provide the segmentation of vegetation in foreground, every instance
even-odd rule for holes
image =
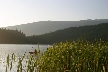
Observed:
[[[52,46],[54,47],[48,47],[46,51],[43,53],[41,53],[38,49],[38,53],[35,55],[26,56],[22,56],[18,61],[17,68],[16,72],[34,72],[35,69],[36,71],[37,72],[108,72],[108,42],[105,42],[101,40],[97,41],[95,41],[95,43],[90,42],[85,40],[79,39],[75,41],[67,41],[63,43],[64,42],[56,43]],[[8,68],[9,69],[11,70],[13,66],[12,66],[14,62],[15,61],[16,61],[14,53],[10,58],[9,54],[7,57],[7,61],[6,72],[8,72]],[[25,64],[24,62],[25,60]]]

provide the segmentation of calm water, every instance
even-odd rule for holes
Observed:
[[[26,55],[30,54],[29,53],[29,51],[34,51],[34,49],[38,49],[38,45],[33,45],[29,44],[31,45],[25,44],[0,44],[0,72],[5,72],[6,67],[5,69],[6,59],[7,55],[10,54],[11,56],[12,53],[16,53],[14,54],[18,57],[22,55],[26,52]],[[45,51],[47,49],[48,45],[39,45],[39,47],[41,51]],[[15,71],[10,71],[13,72]]]

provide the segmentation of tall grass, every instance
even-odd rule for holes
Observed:
[[[35,69],[38,72],[108,72],[108,42],[100,41],[102,40],[98,41],[97,41],[94,43],[93,43],[85,40],[79,39],[76,41],[67,41],[63,43],[64,42],[56,43],[52,46],[54,47],[48,47],[46,51],[43,53],[41,53],[38,49],[38,53],[36,55],[24,56],[19,59],[16,72],[34,72]],[[13,61],[9,60],[10,56],[8,54],[7,59],[7,65],[6,70],[10,68],[11,69],[12,69],[12,65]],[[26,63],[24,67],[23,66],[22,60],[23,62],[23,60],[27,62]],[[10,58],[14,60],[15,56],[12,58]],[[24,60],[25,59],[27,60]]]

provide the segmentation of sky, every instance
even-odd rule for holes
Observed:
[[[76,21],[88,19],[108,19],[108,0],[0,0],[0,27],[12,26],[17,25],[30,23],[34,22],[43,21],[50,21],[48,20],[53,21]]]

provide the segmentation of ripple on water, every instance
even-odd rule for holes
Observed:
[[[12,53],[15,53],[15,55],[18,59],[21,55],[22,57],[24,54],[29,55],[29,51],[34,51],[34,49],[38,49],[38,45],[30,45],[24,44],[26,45],[20,44],[0,44],[0,72],[5,72],[6,68],[6,59],[8,54],[10,54],[10,57]],[[40,49],[42,50],[46,50],[48,46],[49,45],[39,45]],[[13,67],[11,71],[12,72],[16,72],[17,66],[17,62],[16,62]],[[10,72],[9,69],[8,72]],[[23,63],[25,63],[24,61]]]

